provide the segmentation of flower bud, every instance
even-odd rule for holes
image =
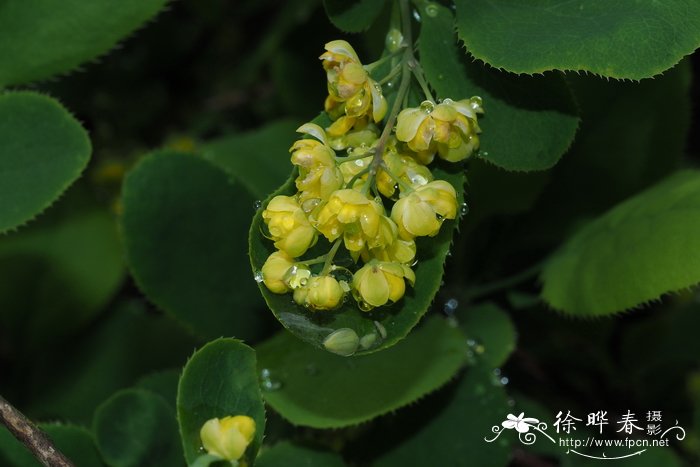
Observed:
[[[415,280],[415,275],[409,267],[399,263],[371,260],[354,274],[352,284],[353,295],[360,305],[361,309],[368,311],[371,308],[384,305],[388,302],[395,302],[401,299],[405,292],[405,278],[412,286]]]
[[[305,286],[294,291],[294,298],[295,302],[308,308],[314,311],[322,311],[336,309],[341,303],[345,293],[339,282],[334,277],[326,275],[327,276],[314,276],[310,278]]]
[[[284,294],[290,290],[285,281],[285,278],[288,272],[294,265],[294,260],[285,252],[280,250],[271,254],[265,262],[261,270],[264,284],[272,292],[278,294]]]
[[[318,235],[309,222],[304,212],[295,198],[281,195],[273,198],[268,204],[262,215],[272,238],[275,242],[275,247],[286,252],[290,256],[294,258],[303,255],[316,241]]]
[[[397,201],[392,208],[391,217],[399,228],[399,237],[408,240],[418,236],[435,236],[439,231],[442,222],[445,218],[452,219],[456,218],[457,204],[455,188],[449,183],[443,180],[436,180],[420,187]]]
[[[236,416],[228,416],[221,419],[215,418],[211,419],[204,423],[200,431],[201,442],[208,453],[226,460],[234,461],[240,459],[248,446],[252,442],[256,428],[255,422],[251,417],[242,415]]]

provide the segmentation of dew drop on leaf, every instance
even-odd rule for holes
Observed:
[[[425,12],[428,16],[432,17],[436,17],[438,13],[438,6],[432,3],[429,3],[425,8]]]
[[[459,303],[457,299],[455,298],[451,298],[446,301],[444,306],[443,309],[444,313],[449,316],[453,316],[458,307]]]
[[[254,203],[254,208],[256,211],[261,208],[263,203],[262,202],[261,200],[256,200]]]
[[[274,379],[272,375],[270,370],[266,368],[261,370],[260,379],[261,388],[265,391],[274,391],[279,389],[282,387],[282,383],[279,381]]]

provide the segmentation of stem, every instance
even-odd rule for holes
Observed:
[[[404,49],[401,66],[401,82],[393,105],[391,109],[384,128],[375,149],[373,159],[370,165],[370,180],[373,181],[374,177],[382,162],[385,148],[399,112],[402,106],[404,98],[407,94],[411,80],[411,68],[409,64],[415,61],[411,45],[413,42],[412,38],[411,23],[408,2],[407,0],[399,0],[401,12],[402,33],[406,42],[409,46]]]
[[[382,164],[381,169],[390,176],[393,180],[399,184],[401,188],[405,190],[408,193],[414,191],[412,187],[407,184],[397,176],[391,171],[390,171],[386,165],[387,164]]]
[[[364,169],[352,177],[348,183],[346,184],[346,188],[347,188],[351,189],[356,181],[361,177],[370,171],[371,166]]]
[[[470,301],[516,285],[529,279],[536,275],[542,268],[544,264],[544,260],[521,272],[512,276],[492,282],[472,287],[465,291],[464,296]]]
[[[328,254],[326,255],[326,259],[322,270],[320,274],[322,276],[327,275],[330,271],[334,257],[336,254],[343,240],[342,237],[336,240]]]
[[[412,71],[418,82],[426,98],[431,101],[435,102],[434,98],[427,83],[423,74],[422,68],[418,62],[414,60],[411,64]]]
[[[401,65],[400,63],[393,67],[392,69],[387,75],[379,81],[378,80],[378,84],[382,86],[393,79],[400,73],[401,69]]]
[[[296,264],[306,265],[310,265],[319,264],[323,262],[325,262],[327,255],[322,255],[315,258],[307,260],[301,261],[296,262]]]
[[[56,448],[49,438],[21,413],[0,395],[0,422],[5,425],[12,434],[31,451],[34,456],[45,466],[50,467],[74,467],[73,463],[60,452]]]
[[[395,51],[388,54],[381,58],[376,61],[363,66],[365,70],[370,73],[377,67],[384,63],[388,60],[393,58],[402,53],[403,52],[400,48]]]

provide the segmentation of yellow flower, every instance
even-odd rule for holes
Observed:
[[[480,97],[474,97],[456,102],[446,98],[442,103],[436,105],[430,101],[424,101],[419,108],[408,108],[401,111],[397,118],[397,125],[396,136],[398,140],[406,142],[409,148],[417,153],[418,159],[427,164],[431,162],[436,152],[444,159],[453,162],[463,160],[479,147],[478,133],[481,131],[477,122],[477,113],[483,113]]]
[[[409,264],[413,262],[416,252],[416,246],[414,240],[405,240],[398,238],[398,226],[389,218],[383,215],[380,220],[380,226],[377,237],[368,242],[366,247],[360,252],[353,252],[352,258],[356,261],[360,256],[364,262],[368,262],[372,259],[378,259],[382,261]]]
[[[412,286],[415,281],[415,275],[409,267],[400,263],[371,260],[355,273],[353,277],[352,288],[353,294],[362,309],[367,311],[372,308],[384,305],[388,302],[395,302],[401,299],[405,292],[405,278]]]
[[[379,228],[380,218],[384,213],[384,208],[377,202],[369,199],[358,191],[350,189],[342,189],[333,193],[326,204],[321,208],[314,222],[315,227],[331,242],[343,235],[344,245],[351,252],[362,250],[367,240],[375,238]]]
[[[322,311],[335,309],[341,304],[345,293],[340,283],[334,277],[326,275],[327,276],[314,276],[309,279],[306,285],[295,290],[293,297],[296,303],[304,306],[314,311]]]
[[[284,294],[290,290],[285,280],[288,272],[294,265],[293,258],[289,256],[286,252],[280,250],[271,254],[265,262],[261,270],[263,281],[267,288],[272,292],[278,294]]]
[[[291,159],[293,164],[299,167],[299,175],[295,182],[297,189],[301,192],[300,199],[302,206],[308,199],[325,200],[336,190],[342,186],[343,182],[342,174],[336,164],[334,151],[330,147],[324,130],[315,124],[308,123],[298,128],[297,132],[309,134],[319,139],[318,140],[304,139],[296,141],[290,149],[292,153]],[[311,209],[305,209],[306,213]]]
[[[256,428],[255,422],[251,417],[242,415],[236,416],[228,416],[221,419],[215,418],[211,419],[204,423],[200,431],[200,435],[203,446],[209,454],[217,456],[223,459],[235,461],[241,458],[249,444],[252,442]]]
[[[400,237],[407,240],[420,236],[435,236],[439,231],[442,222],[445,218],[452,219],[456,218],[457,204],[455,188],[449,183],[443,180],[436,180],[420,187],[398,200],[393,206],[391,216],[398,226]]]
[[[323,62],[323,66],[327,74],[329,96],[326,100],[324,106],[326,111],[335,121],[328,129],[330,135],[336,137],[343,135],[356,125],[365,123],[363,119],[370,116],[375,123],[381,121],[387,110],[387,103],[381,91],[381,86],[369,77],[368,72],[364,69],[351,45],[343,40],[330,41],[325,46],[326,52],[319,57]]]
[[[302,255],[317,241],[317,233],[294,197],[278,195],[274,197],[267,206],[262,215],[271,236],[275,243],[275,247],[285,252],[294,259]]]

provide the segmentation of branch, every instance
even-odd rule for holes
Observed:
[[[45,466],[50,467],[74,467],[73,463],[57,450],[49,438],[28,419],[1,396],[0,397],[0,422],[5,425],[12,434],[31,451],[34,456]]]

